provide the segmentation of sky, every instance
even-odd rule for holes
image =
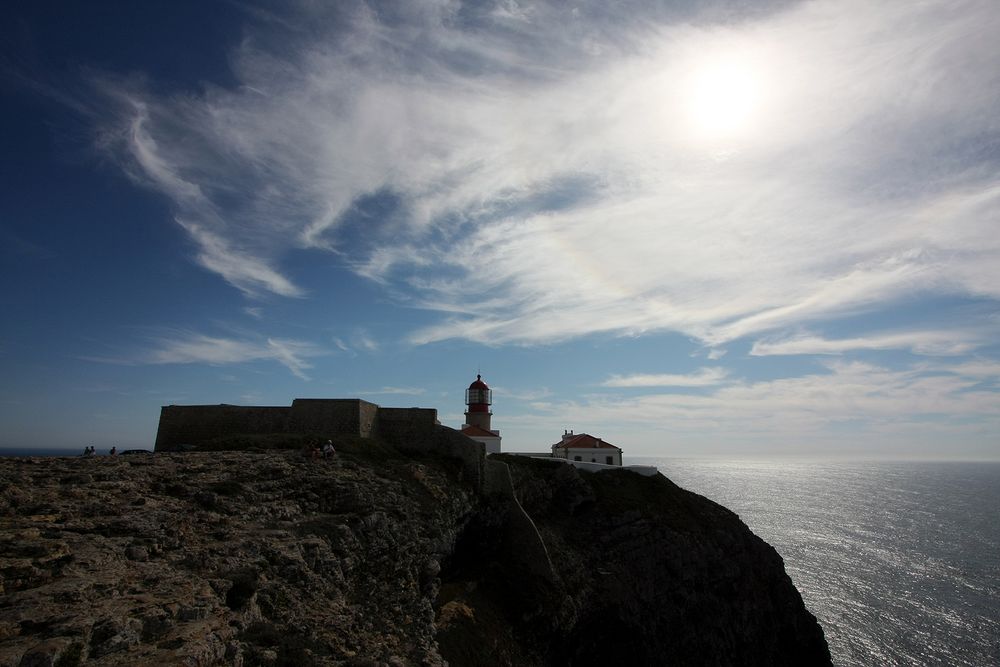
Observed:
[[[494,390],[493,421],[507,450],[543,450],[569,429],[602,437],[634,456],[1000,459],[1000,32],[995,0],[923,0],[483,2],[55,2],[6,2],[0,27],[0,447],[152,447],[161,406],[173,404],[289,405],[296,397],[359,397],[385,406],[437,408],[442,424],[461,426],[465,389],[479,371]]]

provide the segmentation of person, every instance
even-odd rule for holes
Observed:
[[[85,456],[89,457],[94,455],[95,451],[95,447],[93,446],[87,446],[85,449],[84,456]]]
[[[117,450],[116,446],[114,446],[110,449],[109,454],[111,456],[116,456],[117,454]]]
[[[323,447],[323,455],[324,459],[329,459],[333,457],[336,453],[332,440],[328,440],[326,444]]]

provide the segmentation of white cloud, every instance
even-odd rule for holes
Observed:
[[[356,329],[347,341],[340,337],[334,337],[333,342],[336,347],[343,352],[354,353],[359,352],[374,353],[378,351],[380,346],[377,340],[373,337],[364,329]]]
[[[297,377],[304,380],[310,380],[305,371],[312,366],[304,361],[303,357],[316,352],[312,346],[295,341],[267,338],[267,349],[271,352],[270,356],[284,365]]]
[[[305,359],[326,354],[323,350],[309,343],[294,340],[270,338],[263,340],[236,339],[210,336],[191,332],[175,332],[168,336],[162,336],[154,339],[154,346],[149,350],[122,359],[91,359],[97,361],[117,363],[161,364],[179,364],[202,363],[214,365],[236,364],[264,360],[274,360],[283,365],[297,377],[303,380],[310,380],[306,372],[311,366]]]
[[[376,352],[379,348],[379,343],[366,332],[360,331],[354,336],[353,340],[355,347],[368,352]]]
[[[1000,362],[990,359],[979,359],[971,361],[943,366],[929,367],[939,370],[974,379],[977,381],[988,380],[1000,381]]]
[[[196,224],[178,218],[177,221],[200,246],[197,258],[202,267],[219,274],[228,282],[250,296],[256,296],[261,289],[280,295],[291,297],[302,296],[303,292],[286,278],[257,258],[245,252],[234,249],[225,239],[210,232]]]
[[[555,341],[594,332],[630,335],[671,329],[714,347],[742,337],[873,310],[907,297],[934,295],[1000,299],[1000,195],[996,154],[979,148],[997,140],[995,92],[1000,85],[999,15],[989,0],[914,3],[819,0],[721,25],[693,16],[674,23],[637,5],[614,21],[598,21],[596,4],[572,15],[558,5],[502,3],[467,31],[450,3],[403,11],[394,21],[381,21],[377,12],[358,10],[331,35],[274,48],[268,39],[246,39],[232,59],[239,87],[164,97],[132,86],[106,84],[125,109],[121,146],[135,173],[174,200],[180,222],[199,247],[198,262],[246,293],[304,294],[279,268],[292,250],[308,246],[336,253],[346,266],[445,316],[409,336],[417,344],[458,337],[495,343]],[[744,64],[758,88],[752,113],[718,133],[689,111],[701,70]],[[373,215],[365,207],[378,198],[394,202]]]
[[[883,350],[906,349],[920,355],[937,356],[963,355],[991,342],[978,332],[972,331],[954,330],[952,331],[912,331],[876,334],[867,336],[838,339],[827,339],[819,336],[805,335],[775,340],[760,340],[753,344],[750,354],[756,356],[817,354],[824,355],[837,354],[857,350]]]
[[[603,382],[601,386],[618,388],[631,387],[701,387],[717,385],[726,381],[728,377],[728,371],[722,368],[710,368],[706,367],[688,375],[668,374],[637,374],[625,376],[615,375]]]

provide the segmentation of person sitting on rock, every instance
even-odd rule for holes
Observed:
[[[116,456],[117,454],[117,450],[116,446],[114,446],[110,449],[109,454],[111,456]]]
[[[336,453],[332,440],[328,440],[326,444],[324,445],[322,450],[324,459],[328,459],[333,458]]]

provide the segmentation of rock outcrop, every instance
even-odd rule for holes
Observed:
[[[459,557],[471,562],[490,563],[488,570],[459,567],[452,583],[445,572],[444,594],[469,607],[461,632],[455,635],[458,650],[469,645],[469,637],[480,635],[485,643],[492,637],[491,625],[474,622],[479,607],[508,618],[523,655],[508,664],[609,665],[830,665],[830,656],[820,625],[805,608],[776,551],[755,535],[730,510],[680,488],[661,475],[645,477],[622,470],[588,474],[560,462],[501,456],[510,466],[517,496],[542,536],[559,581],[553,586],[540,581],[525,591],[516,587],[522,573],[510,571],[509,560],[489,560],[482,547],[502,552],[503,544],[490,545],[486,530],[477,539],[459,544]],[[469,665],[498,664],[469,652],[456,664]],[[448,655],[448,637],[439,633],[443,652]],[[480,553],[462,554],[463,543]]]
[[[506,458],[520,503],[542,536],[552,567],[530,567],[518,545],[518,531],[535,529],[505,498],[478,493],[460,462],[427,454],[404,453],[373,441],[343,442],[333,461],[311,461],[288,451],[155,454],[118,457],[0,459],[0,665],[347,665],[830,664],[821,629],[804,607],[777,554],[724,508],[680,489],[662,477],[644,478],[624,472],[585,474],[563,464]]]

